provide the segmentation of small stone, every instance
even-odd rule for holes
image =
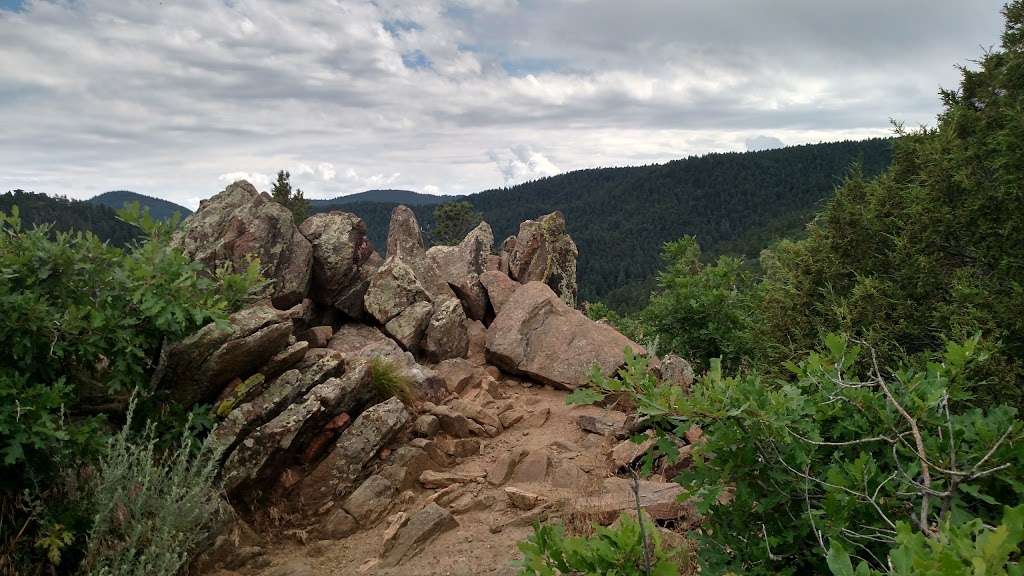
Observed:
[[[622,427],[626,419],[624,414],[616,412],[609,412],[603,415],[580,415],[577,419],[577,423],[581,430],[603,436],[617,433]]]
[[[463,458],[479,454],[481,445],[480,440],[476,438],[466,438],[464,439],[458,439],[442,441],[438,443],[439,447],[446,453],[451,456],[458,458]]]
[[[519,410],[509,410],[500,414],[499,419],[503,428],[507,429],[513,427],[524,418],[525,414]]]
[[[368,478],[348,497],[343,505],[344,510],[350,514],[364,527],[371,527],[383,518],[390,508],[396,496],[397,492],[393,484],[381,475],[373,475]]]
[[[384,548],[381,564],[387,567],[392,567],[396,566],[406,559],[416,554],[440,534],[458,527],[458,521],[446,510],[434,503],[430,503],[410,518],[407,523],[398,530],[395,536]]]
[[[642,443],[638,444],[628,439],[621,442],[613,448],[611,455],[612,464],[616,470],[630,465],[648,451],[657,441],[653,438],[649,438]]]
[[[482,475],[478,473],[466,473],[451,471],[446,471],[440,472],[428,470],[421,474],[419,480],[422,485],[427,488],[441,488],[456,484],[461,484],[474,482],[474,480]]]
[[[317,535],[322,539],[337,540],[342,539],[356,532],[358,528],[356,520],[349,514],[339,507],[335,506],[321,521],[316,530]]]
[[[517,466],[511,478],[511,482],[516,484],[529,483],[540,483],[545,481],[550,463],[550,457],[546,450],[540,450],[529,453]]]
[[[509,480],[516,465],[529,453],[525,448],[518,448],[510,452],[506,452],[501,454],[489,470],[486,478],[487,482],[495,486],[499,486],[504,484]]]
[[[513,507],[522,510],[531,510],[544,501],[540,495],[514,487],[506,487],[504,490],[506,496]]]
[[[317,326],[307,330],[298,338],[307,342],[310,348],[326,348],[333,335],[333,328],[330,326]]]
[[[418,417],[414,424],[414,432],[418,435],[424,437],[432,437],[439,431],[441,426],[439,420],[436,416],[429,414],[425,414]]]

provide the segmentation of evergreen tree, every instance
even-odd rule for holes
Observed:
[[[447,245],[454,245],[459,243],[466,234],[482,221],[482,215],[474,210],[471,203],[464,201],[441,204],[433,211],[435,225],[433,236],[436,244]]]
[[[304,198],[302,190],[297,188],[293,191],[290,181],[290,173],[284,170],[280,170],[277,175],[277,179],[273,186],[271,195],[276,202],[286,207],[292,212],[294,221],[297,225],[302,223],[308,216],[310,212],[309,204]]]

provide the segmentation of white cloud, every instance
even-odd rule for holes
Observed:
[[[428,184],[423,186],[421,191],[424,193],[429,194],[437,195],[441,193],[440,188],[437,186],[432,184]]]
[[[272,180],[271,175],[255,172],[236,171],[219,175],[217,179],[227,185],[240,180],[246,180],[252,184],[260,191],[264,191],[269,187]]]
[[[744,139],[745,146],[747,151],[758,151],[785,147],[784,142],[778,138],[764,135],[757,135]]]
[[[790,144],[886,134],[890,116],[912,124],[931,122],[938,108],[937,87],[956,83],[955,63],[968,61],[999,38],[1001,0],[928,0],[907,1],[872,0],[850,3],[780,0],[767,14],[755,0],[708,2],[590,0],[531,3],[508,0],[319,0],[274,1],[179,0],[157,4],[146,0],[34,0],[17,12],[0,10],[0,127],[0,190],[20,187],[81,197],[124,187],[182,202],[211,195],[238,176],[266,189],[277,171],[286,168],[309,197],[325,197],[384,187],[425,189],[424,181],[448,193],[465,193],[588,166],[650,163],[708,151],[742,149],[750,135],[769,134]]]
[[[487,154],[496,165],[503,178],[505,184],[517,183],[557,174],[561,171],[544,155],[527,145],[519,145],[502,150],[492,150]]]

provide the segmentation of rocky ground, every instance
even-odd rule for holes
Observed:
[[[353,214],[331,211],[294,224],[290,213],[245,182],[237,182],[202,204],[173,237],[176,246],[211,269],[244,265],[256,256],[271,282],[265,298],[232,315],[227,324],[213,324],[163,348],[153,384],[183,406],[211,405],[217,422],[210,439],[219,450],[225,512],[192,565],[194,574],[301,576],[309,574],[510,574],[517,543],[530,533],[532,523],[554,518],[584,532],[593,523],[608,524],[639,505],[665,526],[684,526],[694,518],[691,509],[676,500],[681,488],[659,477],[634,483],[628,470],[648,447],[624,439],[639,430],[620,412],[565,406],[566,392],[587,383],[594,368],[609,377],[622,365],[624,349],[645,354],[643,347],[576,310],[575,247],[558,212],[523,222],[518,235],[505,240],[496,255],[490,226],[481,222],[459,245],[426,247],[412,211],[402,205],[393,210],[384,258],[367,242],[365,224]],[[659,375],[686,387],[693,375],[682,358],[654,359]]]
[[[596,407],[566,406],[566,392],[507,377],[491,392],[502,399],[486,400],[510,423],[498,436],[458,440],[442,432],[426,441],[446,455],[448,466],[431,463],[410,488],[391,501],[373,501],[380,522],[339,540],[320,539],[314,534],[270,530],[264,555],[238,571],[218,570],[217,575],[249,574],[271,576],[338,575],[361,574],[398,576],[516,574],[512,562],[520,557],[516,544],[532,533],[531,522],[548,518],[559,520],[578,530],[585,530],[591,521],[606,524],[635,505],[631,483],[621,466],[642,452],[637,445],[616,438],[626,415]],[[688,510],[674,501],[677,486],[653,480],[641,483],[643,504],[650,514],[663,520],[688,519]],[[415,534],[422,544],[399,559],[389,543],[413,536],[402,533],[412,518],[440,505],[444,519]],[[475,400],[485,393],[474,387],[464,395]],[[385,469],[389,454],[387,450],[374,466]]]

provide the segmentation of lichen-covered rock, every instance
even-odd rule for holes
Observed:
[[[368,462],[411,418],[410,413],[396,397],[367,408],[341,435],[332,450],[303,481],[299,489],[299,496],[303,506],[309,509],[316,509],[332,499],[345,497],[352,491]]]
[[[158,367],[153,376],[154,387],[170,390],[172,399],[185,406],[210,402],[216,399],[226,384],[235,378],[244,378],[254,373],[288,346],[292,328],[290,312],[283,312],[265,304],[258,304],[230,315],[227,328],[211,323],[181,341],[167,345],[162,351]]]
[[[466,315],[458,298],[427,256],[422,243],[419,226],[412,211],[403,205],[393,210],[389,230],[387,259],[371,278],[364,299],[365,308],[383,327],[393,337],[399,340],[405,349],[434,360],[464,356],[469,345],[465,329]],[[423,319],[429,304],[430,313],[425,325]]]
[[[366,311],[381,324],[385,324],[402,313],[406,308],[420,302],[430,303],[431,299],[411,265],[397,257],[389,257],[379,269],[373,274],[364,297]]]
[[[624,362],[624,350],[628,347],[638,353],[645,353],[644,349],[612,328],[592,321],[581,313],[565,305],[548,286],[540,282],[529,282],[518,289],[503,307],[488,329],[487,340],[488,360],[505,371],[524,374],[542,382],[567,389],[573,389],[587,383],[594,364],[605,375],[612,375]]]
[[[485,222],[481,222],[457,246],[433,246],[425,253],[441,275],[463,302],[470,317],[476,320],[483,320],[487,310],[487,296],[479,276],[487,270],[487,258],[493,249],[493,234],[489,225]]]
[[[370,528],[386,516],[397,494],[397,490],[391,481],[381,475],[372,475],[365,480],[343,503],[344,510],[357,520],[363,528]]]
[[[336,211],[313,215],[300,225],[299,230],[312,243],[313,255],[311,296],[317,303],[333,306],[353,318],[360,318],[364,316],[363,298],[368,287],[371,274],[381,265],[382,260],[368,240],[366,226],[357,215]]]
[[[662,358],[658,370],[662,379],[685,390],[689,390],[694,381],[694,371],[692,365],[686,360],[674,354],[669,354]]]
[[[341,413],[368,402],[377,393],[371,384],[370,368],[367,362],[352,362],[341,377],[330,377],[311,387],[302,399],[290,405],[242,441],[223,466],[223,480],[225,489],[230,495],[246,500],[258,500],[270,494],[289,459],[289,455],[300,455],[312,440],[317,437],[331,419]],[[320,361],[326,363],[336,359],[326,358]],[[324,378],[328,373],[323,373],[318,378]]]
[[[235,269],[245,269],[251,258],[258,258],[265,276],[273,281],[270,288],[274,305],[282,309],[299,304],[305,296],[309,285],[313,252],[312,247],[293,221],[291,212],[283,206],[262,195],[248,182],[241,180],[230,185],[223,191],[209,199],[202,201],[198,210],[184,221],[172,239],[172,245],[182,250],[185,255],[206,265],[211,271],[229,262]]]
[[[576,307],[577,290],[576,271],[577,247],[566,231],[565,217],[557,211],[535,220],[528,220],[521,223],[518,234],[513,241],[506,240],[503,246],[503,260],[507,263],[503,270],[513,279],[522,283],[537,281],[545,283],[570,307]]]

